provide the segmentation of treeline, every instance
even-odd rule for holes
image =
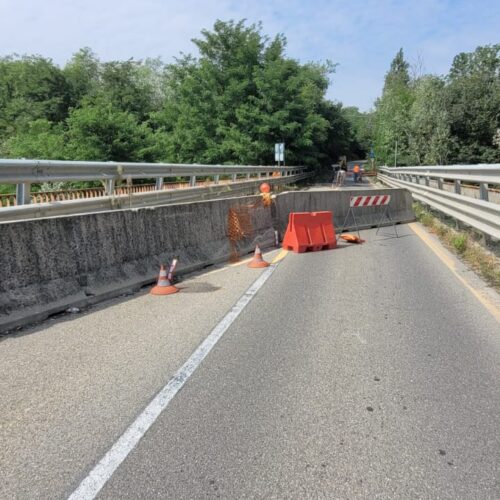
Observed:
[[[500,162],[500,44],[478,47],[473,53],[461,53],[454,58],[450,71],[446,76],[420,75],[419,68],[410,68],[401,49],[393,60],[386,76],[382,96],[376,101],[374,113],[365,114],[365,125],[373,131],[371,138],[378,164],[422,165],[463,163],[467,164]]]
[[[81,160],[198,163],[274,164],[274,143],[286,142],[286,163],[322,167],[336,162],[342,154],[350,159],[365,158],[373,149],[377,164],[401,165],[500,162],[500,45],[478,47],[474,52],[457,54],[447,76],[422,75],[406,61],[402,49],[395,57],[386,76],[382,94],[371,112],[366,113],[327,99],[325,94],[336,65],[328,62],[303,64],[286,56],[286,37],[278,35],[271,39],[263,35],[260,25],[217,21],[211,30],[203,30],[199,39],[193,40],[198,56],[182,55],[170,65],[156,59],[101,62],[89,48],[80,49],[62,68],[40,56],[9,56],[0,58],[0,157]]]
[[[330,63],[301,63],[286,56],[286,39],[282,34],[270,39],[262,34],[260,25],[217,21],[212,30],[203,30],[199,39],[193,40],[199,56],[182,55],[171,65],[158,60],[101,62],[89,48],[80,49],[62,69],[48,59],[37,56],[11,56],[0,59],[0,157],[82,160],[198,163],[274,164],[274,142],[286,142],[286,163],[320,167],[337,161],[339,155],[364,156],[365,151],[357,139],[350,117],[360,113],[324,98],[335,66]]]

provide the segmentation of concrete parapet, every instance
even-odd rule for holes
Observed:
[[[257,243],[262,247],[273,245],[275,228],[284,234],[290,211],[333,211],[336,226],[340,225],[348,210],[350,194],[363,194],[361,190],[345,191],[293,192],[278,194],[270,207],[264,206],[259,195],[210,201],[49,218],[0,224],[0,332],[43,319],[54,313],[62,311],[71,306],[81,307],[137,289],[154,281],[161,263],[167,263],[175,256],[179,257],[179,273],[187,273],[214,263],[226,261],[236,249],[242,254],[252,251]],[[409,193],[401,189],[370,190],[370,194],[390,193],[393,219],[402,222],[414,220]],[[245,212],[238,241],[231,243],[228,225],[228,214],[235,209]],[[377,209],[365,209],[366,213],[361,220],[364,227],[375,224]]]
[[[299,191],[287,193],[278,196],[277,211],[277,221],[281,231],[285,230],[288,214],[292,211],[300,212],[315,211],[332,211],[334,215],[334,222],[336,230],[342,225],[349,209],[350,196],[365,195],[373,196],[391,194],[390,210],[393,220],[397,222],[410,222],[416,220],[413,212],[411,195],[406,189],[389,189],[359,190],[355,189],[338,191],[327,190],[321,191]],[[370,228],[378,223],[383,207],[363,207],[356,209],[356,219],[360,228]],[[352,219],[347,227],[347,229],[352,228]]]

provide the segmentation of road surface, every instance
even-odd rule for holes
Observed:
[[[344,246],[332,251],[286,255],[274,271],[98,493],[100,499],[156,498],[169,499],[216,498],[442,498],[487,499],[500,498],[500,326],[494,309],[482,299],[483,290],[462,266],[447,257],[457,269],[451,270],[409,226],[399,226],[400,238],[394,238],[390,228],[362,232],[368,242],[359,246]],[[65,317],[0,341],[2,400],[0,438],[1,498],[66,498],[79,487],[97,463],[262,272],[237,265],[186,280],[182,293],[163,299],[143,294],[126,298],[73,317]]]

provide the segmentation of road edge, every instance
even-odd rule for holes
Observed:
[[[439,239],[427,231],[424,226],[417,222],[407,224],[411,229],[441,261],[473,296],[477,299],[490,314],[500,323],[500,296],[479,277],[475,272],[470,269],[461,261],[447,249],[443,246]]]

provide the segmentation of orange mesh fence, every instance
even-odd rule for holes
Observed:
[[[262,199],[252,204],[238,205],[232,206],[228,211],[228,237],[231,249],[230,256],[230,262],[237,262],[240,260],[240,256],[237,243],[247,238],[251,238],[254,234],[254,228],[252,222],[252,211],[260,206],[269,207],[272,203],[271,193],[264,193],[261,195]]]

